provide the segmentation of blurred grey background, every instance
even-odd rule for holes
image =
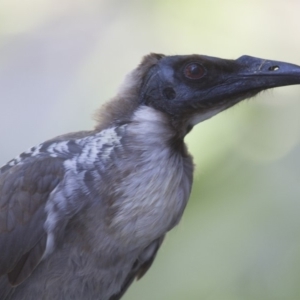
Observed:
[[[95,109],[114,95],[125,74],[138,64],[142,56],[150,52],[170,54],[188,54],[195,53],[234,59],[244,54],[300,64],[300,0],[255,0],[247,1],[229,0],[225,1],[207,0],[122,0],[0,0],[0,134],[1,140],[0,165],[28,148],[54,136],[71,131],[93,128],[92,115]],[[186,140],[197,164],[193,193],[181,224],[170,233],[150,271],[142,280],[131,287],[124,299],[131,300],[169,299],[210,300],[300,300],[300,294],[300,125],[300,86],[275,89],[261,94],[253,100],[245,102],[197,126]]]

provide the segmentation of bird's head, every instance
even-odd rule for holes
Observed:
[[[235,60],[229,60],[206,56],[198,55],[189,55],[185,56],[163,56],[158,60],[156,65],[152,66],[148,71],[146,75],[141,89],[140,102],[146,105],[151,106],[166,113],[182,126],[184,125],[190,127],[245,99],[253,96],[266,89],[275,87],[300,83],[300,67],[298,66],[286,63],[261,59],[248,56],[243,56]]]
[[[251,97],[264,90],[275,87],[296,84],[300,84],[300,67],[292,64],[247,56],[243,56],[235,60],[230,60],[200,55],[168,56],[157,54],[150,54],[144,58],[141,64],[132,74],[130,81],[117,97],[124,102],[131,112],[140,106],[149,106],[164,113],[171,118],[172,124],[185,135],[193,126],[234,105],[244,99]],[[124,115],[124,106],[119,112]]]

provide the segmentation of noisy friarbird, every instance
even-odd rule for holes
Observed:
[[[0,169],[0,300],[115,300],[120,299],[134,280],[142,277],[150,267],[167,232],[179,223],[190,195],[193,178],[193,161],[183,140],[194,126],[241,101],[269,88],[288,85],[300,84],[300,67],[296,65],[246,56],[233,60],[229,60],[200,55],[170,56],[151,54],[143,58],[141,63],[128,77],[116,97],[101,108],[97,115],[97,124],[93,130],[66,134],[52,139],[33,147],[10,161]]]

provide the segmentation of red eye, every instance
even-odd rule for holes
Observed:
[[[189,63],[184,69],[184,73],[185,77],[189,78],[190,79],[198,79],[202,78],[205,74],[205,70],[203,66],[198,63]]]

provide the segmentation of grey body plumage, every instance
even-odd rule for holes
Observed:
[[[151,265],[166,233],[179,222],[190,195],[193,175],[193,163],[184,143],[184,138],[194,125],[235,104],[242,100],[270,87],[300,83],[300,67],[284,63],[261,60],[245,56],[235,61],[225,60],[202,56],[166,56],[153,54],[146,57],[138,68],[131,74],[115,99],[102,108],[97,117],[98,121],[95,130],[64,135],[34,147],[7,163],[0,171],[0,299],[10,300],[57,299],[84,299],[115,300],[120,299],[134,279],[142,277]],[[280,68],[275,72],[274,65]]]

